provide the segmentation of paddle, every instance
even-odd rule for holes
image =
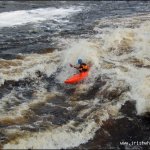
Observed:
[[[70,63],[70,67],[72,67],[78,69],[79,69],[79,68],[71,64]]]
[[[73,67],[72,63],[71,65],[70,63],[70,67]]]

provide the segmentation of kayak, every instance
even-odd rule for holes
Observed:
[[[74,84],[79,82],[84,79],[88,76],[88,71],[86,72],[84,72],[76,74],[72,76],[66,80],[64,82],[68,84]]]

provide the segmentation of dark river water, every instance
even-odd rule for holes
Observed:
[[[0,148],[5,149],[106,149],[149,149],[150,141],[150,49],[150,1],[28,1],[1,1],[0,4]],[[69,66],[69,64],[76,64],[79,57],[88,64],[92,65],[89,72],[89,76],[83,81],[77,84],[71,85],[63,83],[65,80],[77,72],[77,71]]]

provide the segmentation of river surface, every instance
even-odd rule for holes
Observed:
[[[150,73],[150,1],[47,1],[1,1],[0,4],[0,147],[3,149],[93,149],[148,149],[150,144]],[[73,85],[64,84],[64,80],[76,73],[77,71],[69,66],[69,64],[77,64],[78,58],[82,58],[84,62],[92,65],[87,78],[79,84]],[[149,144],[141,144],[142,141],[149,143]],[[121,142],[127,142],[123,145]]]

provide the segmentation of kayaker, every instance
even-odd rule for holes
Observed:
[[[75,68],[79,70],[80,74],[81,72],[85,72],[89,70],[89,66],[85,63],[83,63],[82,59],[78,59],[78,62],[79,66],[75,66],[71,64],[70,65],[70,66]]]

